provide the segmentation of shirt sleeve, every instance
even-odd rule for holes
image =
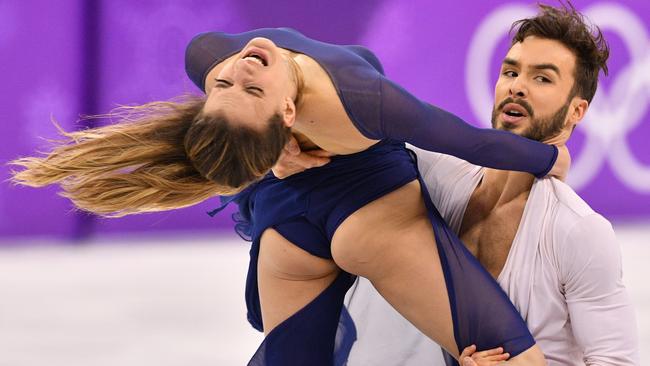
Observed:
[[[558,151],[556,147],[524,138],[508,132],[491,129],[482,129],[471,126],[455,115],[419,100],[391,81],[382,78],[380,86],[381,109],[381,118],[376,126],[363,126],[370,138],[389,138],[409,143],[426,150],[452,155],[477,165],[498,169],[528,172],[542,178],[551,170],[557,157]]]
[[[459,232],[465,210],[471,195],[482,176],[482,167],[470,164],[466,161],[452,156],[420,149],[411,145],[406,146],[416,154],[418,170],[426,186],[427,191],[433,203],[449,226],[455,233]]]
[[[636,323],[634,310],[622,281],[622,266],[620,249],[610,223],[597,213],[584,218],[572,228],[562,246],[560,270],[573,333],[584,354],[585,365],[614,365],[619,366],[640,364]]]

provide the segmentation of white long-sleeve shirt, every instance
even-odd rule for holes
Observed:
[[[610,223],[594,211],[567,185],[553,178],[535,180],[504,267],[497,280],[522,316],[543,352],[550,366],[587,365],[639,365],[638,340],[634,311],[622,281],[622,270],[620,249]],[[439,352],[431,342],[391,308],[376,292],[367,280],[362,280],[349,292],[346,304],[357,326],[358,340],[352,349],[348,365],[443,365]],[[419,169],[424,179],[433,202],[452,229],[458,233],[470,196],[482,178],[484,169],[454,157],[413,149],[417,152]],[[391,345],[377,349],[376,344],[380,335],[384,335],[383,341]]]

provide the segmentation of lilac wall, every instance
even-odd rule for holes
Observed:
[[[69,235],[75,232],[76,216],[67,214],[70,207],[68,203],[55,195],[55,189],[18,189],[10,187],[5,181],[9,176],[3,163],[22,154],[29,154],[45,144],[36,136],[51,138],[56,136],[56,129],[50,121],[51,116],[55,117],[65,129],[71,129],[78,113],[85,112],[80,97],[84,90],[83,75],[79,72],[83,67],[83,5],[81,0],[71,1],[59,2],[40,1],[28,6],[18,1],[0,1],[0,72],[2,79],[0,83],[0,95],[2,99],[0,106],[0,160],[3,164],[0,168],[0,232],[3,236],[43,234]]]
[[[117,104],[135,104],[157,99],[166,99],[181,93],[198,91],[186,78],[183,71],[184,46],[195,33],[211,30],[237,32],[264,26],[290,26],[314,38],[330,42],[363,44],[375,51],[383,62],[388,75],[422,98],[446,108],[479,125],[487,125],[492,103],[492,86],[496,77],[500,58],[507,48],[506,28],[513,20],[530,14],[535,9],[517,2],[460,0],[452,3],[417,0],[285,2],[221,0],[163,1],[27,1],[9,0],[0,2],[0,65],[4,81],[0,83],[2,130],[0,137],[0,161],[5,162],[18,156],[28,154],[44,144],[36,136],[53,137],[56,131],[49,120],[51,114],[67,129],[83,127],[74,123],[78,114],[106,112]],[[643,0],[616,3],[597,1],[573,1],[578,8],[603,27],[612,47],[609,78],[605,78],[588,115],[570,145],[575,160],[569,181],[593,207],[611,218],[650,218],[650,148],[646,142],[650,133],[650,4]],[[16,188],[4,183],[0,187],[0,236],[33,235],[81,235],[93,233],[188,230],[229,230],[228,214],[213,220],[203,213],[216,205],[214,201],[180,211],[131,217],[117,220],[99,220],[72,212],[68,202],[56,196],[55,189]],[[3,181],[8,177],[8,169],[2,166],[0,174]]]

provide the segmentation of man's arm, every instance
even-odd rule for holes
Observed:
[[[560,253],[561,273],[572,329],[578,343],[584,352],[586,365],[639,365],[638,338],[634,310],[622,281],[622,269],[620,248],[610,223],[597,213],[583,218],[569,231]]]

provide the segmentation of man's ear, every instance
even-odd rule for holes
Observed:
[[[574,126],[578,125],[584,117],[588,109],[589,105],[588,101],[580,97],[576,96],[571,102],[570,107],[568,114],[567,124]]]
[[[296,107],[294,102],[292,98],[285,98],[284,103],[283,101],[282,116],[283,120],[286,127],[291,127],[294,125],[296,116]]]

